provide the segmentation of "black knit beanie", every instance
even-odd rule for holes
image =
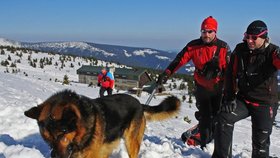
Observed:
[[[253,35],[257,35],[263,32],[268,30],[267,27],[267,26],[264,22],[260,20],[255,20],[257,21],[253,21],[247,28],[246,33],[249,34]],[[267,32],[261,36],[259,37],[263,38],[267,38],[268,34]]]

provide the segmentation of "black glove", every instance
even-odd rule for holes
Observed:
[[[236,100],[231,100],[233,101],[225,101],[222,106],[221,109],[221,111],[223,111],[227,113],[231,113],[232,112],[236,109],[237,105]]]
[[[168,76],[164,71],[162,74],[160,74],[156,82],[158,85],[161,85],[167,82]]]
[[[102,84],[98,83],[97,86],[100,87],[101,85]]]

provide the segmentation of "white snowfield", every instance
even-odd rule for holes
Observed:
[[[27,59],[29,54],[24,54],[21,58],[5,50],[5,54],[0,56],[0,62],[7,59],[9,54],[11,58],[11,63],[20,58],[21,63],[16,63],[17,67],[20,71],[17,73],[12,73],[12,68],[8,67],[9,74],[3,72],[8,70],[5,66],[0,66],[0,158],[50,158],[50,149],[40,136],[36,121],[24,116],[24,111],[39,104],[56,92],[66,89],[71,89],[79,94],[94,98],[98,97],[98,87],[88,87],[88,85],[78,83],[78,77],[75,71],[79,68],[78,61],[82,64],[89,64],[89,62],[80,58],[70,61],[65,62],[65,67],[60,69],[59,55],[49,55],[44,53],[32,54],[32,59],[46,57],[53,58],[53,64],[57,61],[59,66],[49,65],[41,69],[38,64],[36,69],[30,66]],[[182,105],[180,112],[176,117],[160,122],[149,122],[147,126],[139,154],[139,158],[210,158],[213,151],[213,141],[209,144],[204,152],[198,147],[193,147],[185,145],[180,139],[181,133],[197,123],[194,117],[194,112],[197,110],[195,106],[195,99],[194,103],[190,104],[185,101]],[[233,158],[247,158],[251,157],[251,126],[250,117],[235,124],[233,147]],[[280,128],[274,127],[271,137],[270,156],[280,156]],[[120,147],[115,150],[110,158],[128,158],[124,144],[121,142]],[[171,93],[181,99],[184,94],[188,98],[187,91],[172,90],[166,89]],[[157,96],[153,98],[150,104],[153,105],[157,104],[167,96]],[[70,85],[62,85],[61,82],[55,82],[55,80],[62,81],[64,74],[68,76],[70,81]],[[144,104],[150,95],[143,92],[141,97],[133,96],[140,100]],[[192,120],[190,124],[183,120],[186,115]],[[277,126],[279,126],[280,116],[276,115]],[[74,68],[69,67],[72,62],[74,64]],[[124,91],[119,91],[118,93],[127,93]],[[182,81],[175,81],[179,84]],[[104,62],[99,61],[99,65]],[[112,92],[117,93],[117,91]]]

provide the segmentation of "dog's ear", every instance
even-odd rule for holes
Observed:
[[[37,107],[32,107],[32,108],[24,112],[24,115],[30,118],[38,120],[39,117],[41,112],[41,108]]]

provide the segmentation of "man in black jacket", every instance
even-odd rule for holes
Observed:
[[[251,116],[252,128],[252,158],[269,158],[270,135],[272,131],[272,126],[277,110],[278,105],[277,90],[277,72],[280,67],[280,56],[279,47],[269,42],[267,25],[262,21],[256,20],[249,25],[244,36],[244,41],[236,46],[231,56],[229,65],[226,73],[224,102],[222,106],[222,111],[218,117],[218,123],[216,127],[215,138],[215,148],[212,158],[232,158],[232,136],[235,122]]]

